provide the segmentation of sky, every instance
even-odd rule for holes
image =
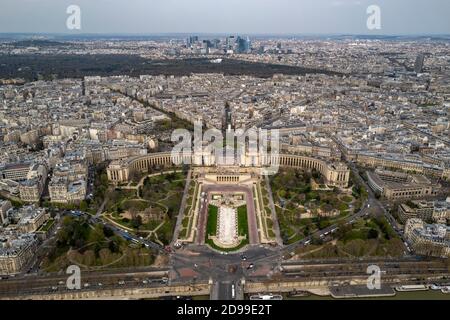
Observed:
[[[356,34],[409,35],[450,34],[450,0],[445,0],[0,0],[0,33],[68,33],[137,34],[187,33],[296,34]],[[66,21],[70,15],[65,12],[70,5],[79,5],[81,12],[81,30],[71,30],[66,27]],[[379,5],[382,29],[374,30],[367,29],[367,8],[371,5]]]

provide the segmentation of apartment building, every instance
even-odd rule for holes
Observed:
[[[437,195],[440,189],[440,185],[433,184],[429,179],[422,175],[414,175],[378,169],[372,172],[368,171],[367,173],[368,183],[372,190],[389,200],[411,199],[415,199],[433,196]]]
[[[427,224],[421,219],[414,218],[408,220],[405,227],[405,237],[415,253],[421,255],[440,257],[450,257],[450,227],[442,224]]]
[[[427,221],[432,220],[432,221],[445,224],[448,219],[450,219],[450,202],[442,201],[423,201],[413,200],[405,203],[400,204],[398,210],[398,214],[399,218],[402,223],[406,223],[407,220],[413,218],[418,218]]]
[[[36,251],[38,243],[36,235],[27,233],[22,234],[12,231],[13,232],[0,233],[0,275],[8,275],[20,273],[33,257]]]

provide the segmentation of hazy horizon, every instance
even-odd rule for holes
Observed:
[[[430,35],[450,35],[450,20],[448,16],[450,9],[450,1],[444,0],[423,1],[419,0],[244,0],[213,1],[209,0],[131,0],[127,1],[119,0],[2,0],[0,7],[0,33],[61,34],[142,35],[189,34],[242,34],[265,35],[364,35],[391,36]],[[69,15],[66,11],[69,5],[78,5],[81,9],[81,30],[70,30],[66,28],[66,21]],[[369,16],[366,11],[369,5],[378,5],[381,10],[381,30],[369,30],[366,23]]]

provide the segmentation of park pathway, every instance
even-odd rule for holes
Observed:
[[[272,212],[273,230],[276,236],[276,240],[278,244],[278,245],[282,246],[283,244],[283,239],[282,241],[279,225],[277,216],[273,199],[273,195],[268,176],[265,176],[265,180],[266,186],[268,193],[270,205],[270,208]]]
[[[176,223],[175,227],[172,241],[172,245],[178,240],[179,234],[184,216],[184,209],[186,205],[187,198],[191,179],[192,172],[189,169],[186,179],[184,191]]]

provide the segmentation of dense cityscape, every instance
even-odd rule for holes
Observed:
[[[443,35],[422,36],[344,35],[264,35],[237,33],[181,33],[150,35],[7,33],[0,30],[0,300],[158,299],[179,300],[280,300],[390,298],[429,297],[448,300],[450,291],[450,37]]]

